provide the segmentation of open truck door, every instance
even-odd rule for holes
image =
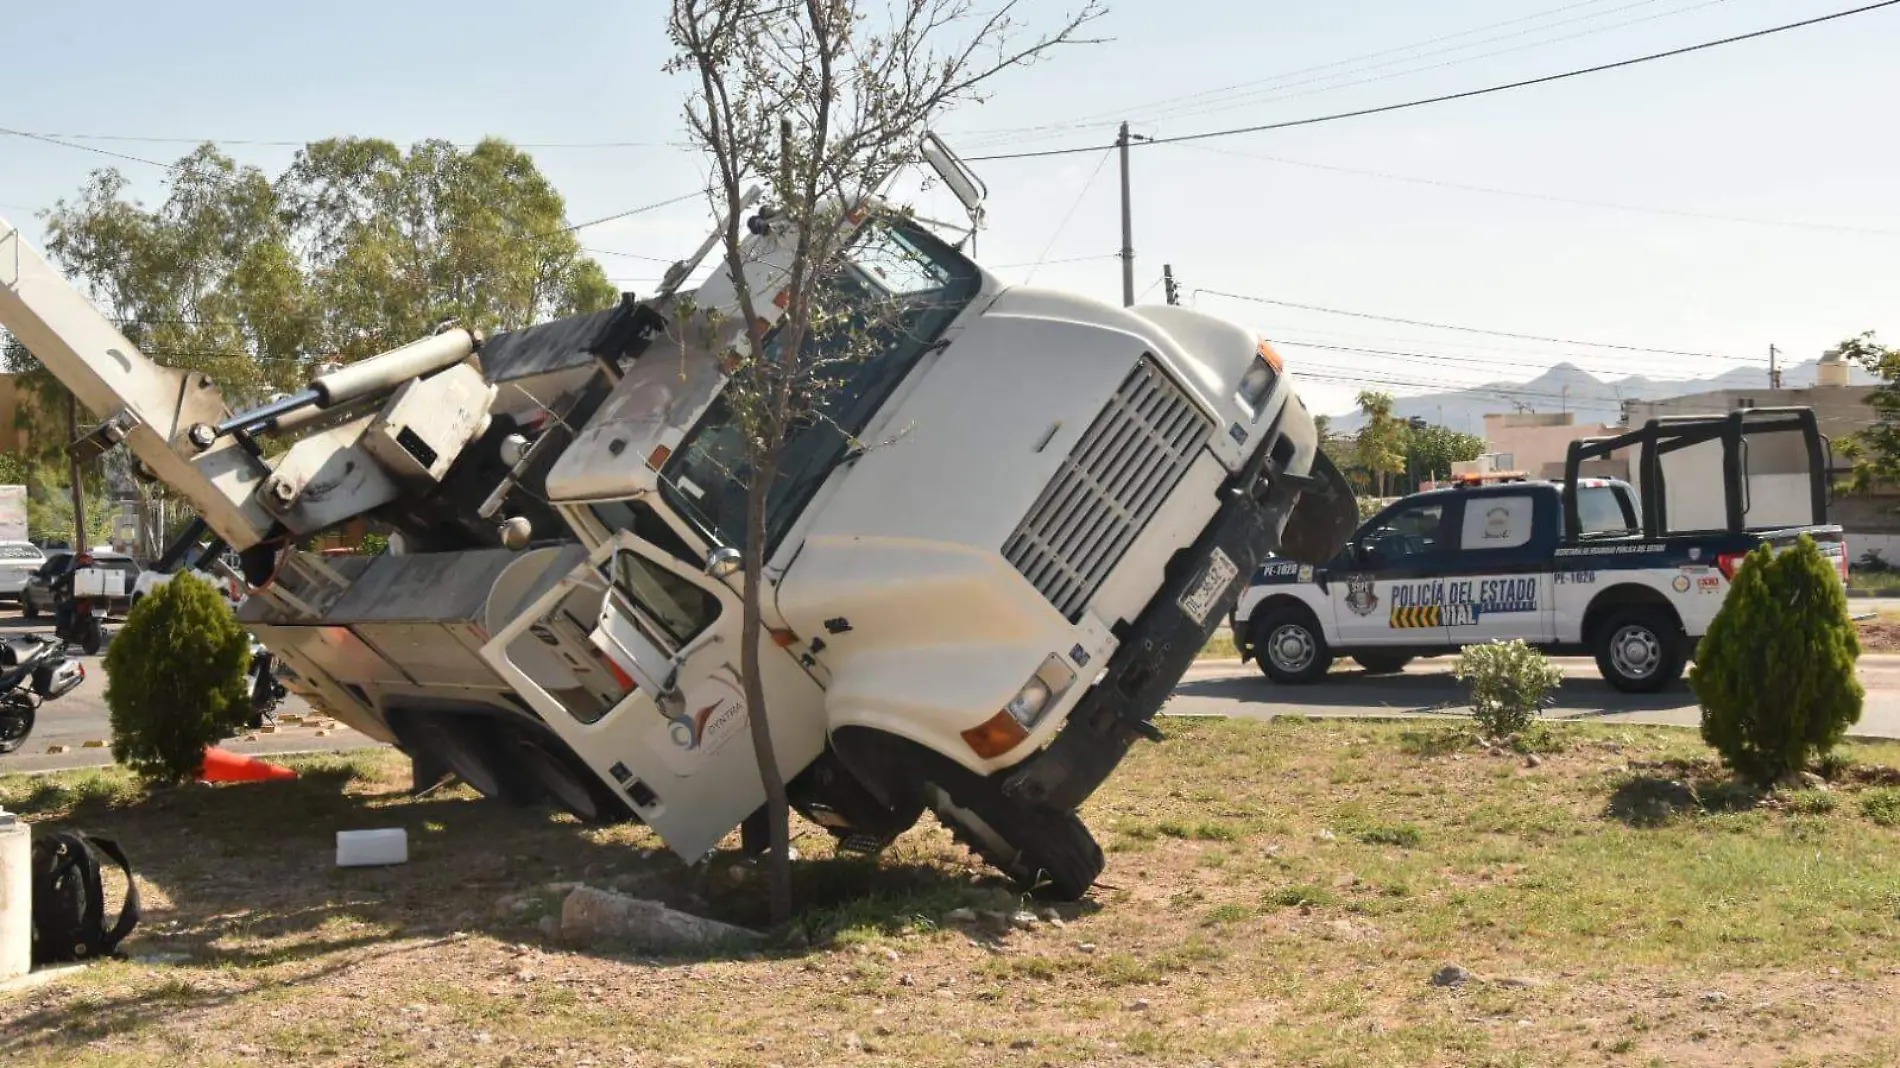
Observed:
[[[650,543],[624,531],[595,549],[583,563],[496,628],[481,653],[573,751],[684,859],[697,861],[764,802],[740,668],[742,600],[731,588]],[[814,680],[768,639],[761,651],[764,691],[770,693],[774,748],[781,771],[788,780],[816,759],[826,745],[823,694]],[[566,676],[549,665],[550,657],[566,665],[599,663],[618,680],[619,698],[608,702],[586,700],[561,685]]]

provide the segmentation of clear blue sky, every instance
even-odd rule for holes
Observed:
[[[1425,359],[1285,346],[1290,362],[1321,375],[1307,391],[1323,410],[1346,406],[1356,380],[1454,385],[1525,377],[1561,358],[1598,373],[1688,377],[1734,366],[1722,361],[1532,343],[1194,296],[1198,287],[1381,315],[1760,360],[1771,341],[1802,360],[1848,334],[1871,328],[1900,341],[1900,149],[1889,118],[1900,95],[1900,6],[1834,23],[1606,74],[1400,113],[1133,153],[1139,290],[1173,262],[1186,298],[1280,338],[1421,354]],[[0,126],[57,134],[292,142],[339,134],[472,140],[489,133],[521,142],[641,141],[644,147],[536,149],[576,221],[675,196],[698,185],[701,162],[680,146],[682,82],[660,72],[667,53],[658,3],[337,2],[320,7],[204,2],[174,6],[104,0],[85,5],[0,5],[8,78]],[[1114,0],[1094,34],[1110,38],[997,80],[988,103],[950,115],[939,127],[966,155],[1106,142],[1124,114],[1142,134],[1166,135],[1288,119],[1487,85],[1651,52],[1856,6],[1851,0],[1491,0],[1283,2]],[[1107,257],[1119,245],[1114,161],[1083,155],[979,164],[992,192],[991,221],[978,250],[993,265],[1049,261],[1033,279],[1118,300],[1119,264]],[[65,148],[0,136],[0,209],[38,241],[32,212],[76,191],[90,169],[117,164],[151,200],[162,195],[162,170]],[[704,210],[690,204],[583,231],[585,246],[672,259],[704,235]],[[169,161],[190,143],[91,140],[91,145]],[[644,291],[657,264],[602,255],[610,276]],[[275,173],[294,148],[230,143],[228,152]],[[1866,233],[1690,218],[1667,211],[1843,227]],[[1066,5],[1030,0],[1029,18],[1052,20]],[[1654,214],[1574,204],[1575,199],[1661,209]],[[1475,185],[1555,200],[1448,188]],[[1424,179],[1405,182],[1313,166]]]

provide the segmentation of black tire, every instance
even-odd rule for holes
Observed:
[[[1353,653],[1352,658],[1370,675],[1383,675],[1399,673],[1414,658],[1408,655],[1369,653]]]
[[[40,609],[32,599],[23,594],[21,600],[21,611],[23,618],[30,620],[37,619],[40,615]]]
[[[1273,609],[1248,625],[1254,656],[1262,672],[1274,682],[1287,685],[1310,684],[1324,677],[1330,668],[1334,658],[1316,618],[1303,607],[1287,606]]]
[[[86,655],[98,655],[104,643],[104,628],[96,619],[84,624],[79,644]]]
[[[630,807],[588,770],[576,767],[538,742],[527,738],[520,738],[515,745],[522,767],[541,789],[548,803],[586,824],[601,825],[625,822],[635,816]]]
[[[1605,618],[1593,635],[1592,646],[1600,674],[1614,688],[1627,693],[1653,693],[1676,682],[1682,675],[1686,657],[1686,642],[1679,623],[1671,612],[1653,607],[1634,607],[1615,611]]]
[[[36,711],[29,706],[8,709],[0,718],[0,755],[13,753],[24,745],[35,724],[36,718]]]
[[[1077,901],[1090,890],[1106,863],[1102,849],[1075,813],[1056,811],[1005,797],[998,781],[980,776],[941,756],[919,749],[921,798],[956,839],[1008,877],[1023,891],[1048,900]]]

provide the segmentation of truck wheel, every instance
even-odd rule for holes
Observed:
[[[37,619],[41,613],[37,604],[30,597],[23,594],[21,598],[21,610],[23,618],[30,620]]]
[[[937,754],[921,750],[921,780],[922,800],[959,841],[1015,882],[1020,890],[1048,900],[1076,901],[1086,894],[1106,863],[1101,848],[1075,813],[1055,811],[1004,797],[999,782],[977,775]]]
[[[633,814],[625,803],[589,772],[572,767],[568,762],[536,741],[526,738],[518,740],[516,748],[524,770],[542,789],[551,803],[585,824],[609,824],[629,820]]]
[[[1616,689],[1630,693],[1648,693],[1657,691],[1680,679],[1684,666],[1684,644],[1678,624],[1669,613],[1653,608],[1632,608],[1613,613],[1598,629],[1594,643],[1596,660],[1602,677]]]
[[[1399,673],[1413,658],[1409,656],[1393,654],[1356,653],[1351,657],[1370,675],[1382,675]]]
[[[1330,668],[1333,657],[1319,626],[1311,614],[1303,609],[1288,607],[1274,610],[1260,621],[1254,646],[1256,659],[1262,671],[1274,682],[1284,684],[1306,684],[1322,678]]]

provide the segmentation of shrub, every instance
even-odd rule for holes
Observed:
[[[1900,828],[1900,788],[1884,787],[1867,791],[1860,803],[1863,814],[1880,826]]]
[[[1758,784],[1769,785],[1832,749],[1861,715],[1864,694],[1854,672],[1860,644],[1836,570],[1804,534],[1795,547],[1776,554],[1763,545],[1750,553],[1736,573],[1728,595],[1704,637],[1689,681],[1702,706],[1701,735],[1735,771]]]
[[[1454,677],[1469,683],[1471,708],[1475,719],[1486,735],[1496,738],[1514,734],[1532,724],[1547,694],[1561,683],[1561,671],[1541,653],[1520,640],[1464,646],[1454,668]]]
[[[146,780],[182,782],[200,772],[206,748],[240,728],[249,709],[249,640],[224,598],[210,584],[181,573],[137,603],[109,647],[104,661],[109,680],[105,698],[110,713],[114,757]]]

